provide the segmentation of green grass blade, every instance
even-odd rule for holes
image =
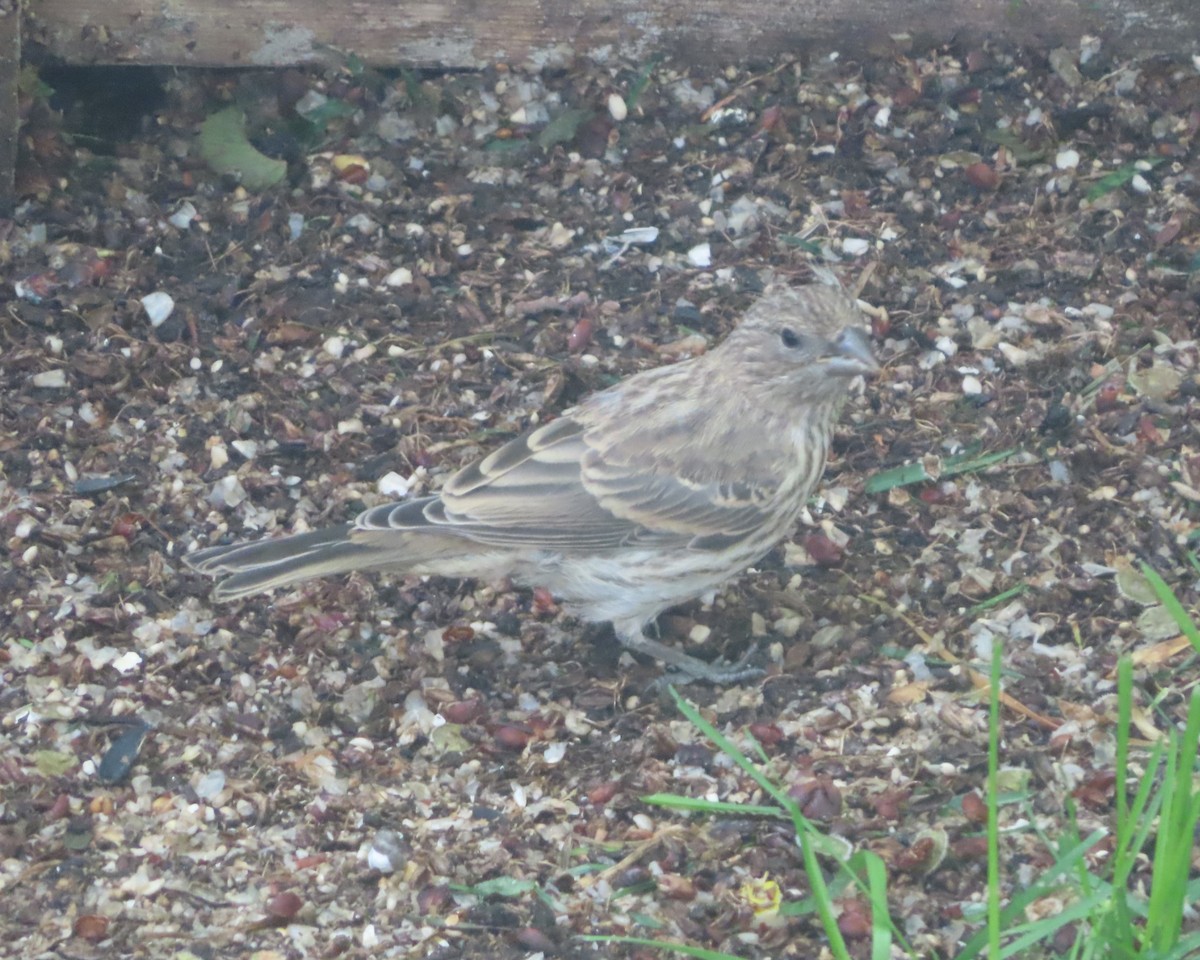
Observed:
[[[868,478],[864,484],[864,492],[870,494],[881,493],[899,487],[932,480],[921,463],[915,463],[887,469]],[[960,454],[946,458],[942,463],[939,478],[946,478],[960,474],[980,471],[1008,459],[1020,451],[1014,447],[994,453],[975,456],[971,453]]]
[[[1108,899],[1107,892],[1098,892],[1091,897],[1074,902],[1052,916],[1029,923],[1014,926],[1006,931],[1006,943],[997,955],[1002,958],[1017,956],[1023,951],[1035,944],[1049,943],[1060,929],[1072,923],[1086,919],[1095,915]]]
[[[992,643],[989,694],[988,760],[987,787],[987,847],[989,956],[994,958],[1000,956],[1000,884],[998,815],[999,805],[998,791],[1000,730],[1001,726],[1000,697],[1003,646],[999,637],[994,637]]]
[[[1002,928],[1007,924],[1012,925],[1020,921],[1027,907],[1039,898],[1052,892],[1059,884],[1059,876],[1073,872],[1090,850],[1103,840],[1107,832],[1098,828],[1080,842],[1068,848],[1040,877],[1027,887],[1014,891],[1008,903],[1002,907],[1000,924]],[[989,941],[989,928],[984,926],[972,936],[956,956],[955,960],[969,960],[982,954]]]
[[[577,939],[584,942],[633,945],[673,952],[700,960],[744,960],[734,955],[678,942],[652,940],[652,939],[622,936],[584,935]]]
[[[972,616],[998,606],[1026,592],[1031,589],[1028,584],[1019,584],[996,595],[971,606],[967,611],[967,616]]]
[[[880,922],[884,918],[890,918],[887,896],[887,879],[886,866],[880,857],[873,853],[865,853],[863,865],[868,892],[868,898],[872,912],[872,941],[871,956],[872,960],[887,960],[891,957],[893,938],[890,923]]]
[[[662,57],[654,56],[642,69],[631,85],[626,100],[627,108],[631,111],[635,108],[641,96],[649,84],[652,74]]]
[[[669,691],[681,713],[731,759],[769,795],[788,811],[791,816],[801,848],[803,859],[822,926],[830,942],[830,948],[837,960],[849,960],[850,955],[837,923],[829,893],[816,853],[818,846],[827,849],[831,846],[801,813],[797,804],[755,767],[736,746],[704,719],[696,708],[682,697],[672,686]]]
[[[1150,584],[1155,594],[1192,645],[1196,652],[1200,653],[1200,631],[1173,591],[1153,567],[1142,561],[1140,568],[1143,575]]]
[[[1194,781],[1198,746],[1200,742],[1200,691],[1193,691],[1190,699],[1187,723],[1182,735],[1171,732],[1160,790],[1163,796],[1152,874],[1152,882],[1146,929],[1147,939],[1160,953],[1170,951],[1178,941],[1181,933],[1197,819],[1200,815],[1200,799],[1196,795]]]
[[[660,793],[640,796],[640,800],[644,803],[671,809],[717,815],[728,814],[739,816],[761,816],[788,819],[788,813],[780,807],[712,801],[672,794]]]

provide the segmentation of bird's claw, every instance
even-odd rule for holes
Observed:
[[[685,655],[688,662],[672,662],[650,688],[656,693],[671,685],[681,685],[697,682],[707,683],[716,686],[727,686],[763,677],[767,671],[756,664],[760,650],[753,644],[741,657],[734,661],[720,660],[709,662]]]
[[[757,645],[752,645],[741,658],[733,662],[725,661],[706,662],[655,639],[646,636],[643,631],[618,632],[618,637],[623,646],[633,652],[653,657],[665,664],[667,669],[659,684],[701,682],[709,683],[718,686],[732,684],[764,675],[765,671],[759,667],[750,665],[757,659],[759,651]]]
[[[755,664],[758,657],[758,647],[752,647],[736,660],[715,660],[711,662],[690,658],[696,666],[673,664],[660,678],[661,684],[681,683],[709,683],[715,686],[726,686],[766,676],[767,671]]]

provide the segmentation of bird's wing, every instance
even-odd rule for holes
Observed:
[[[598,443],[585,420],[568,414],[506,444],[477,463],[462,469],[447,482],[439,497],[372,508],[356,520],[357,529],[375,531],[437,527],[481,544],[502,547],[573,551],[612,549],[633,544],[644,545],[714,548],[760,525],[772,491],[753,485],[705,481],[680,475],[673,457],[627,456],[626,444]]]
[[[378,531],[438,528],[481,544],[504,547],[561,550],[578,548],[600,550],[616,547],[634,532],[634,525],[605,510],[580,482],[580,463],[587,450],[583,424],[566,415],[509,442],[450,477],[438,497],[382,505],[360,515],[355,524],[358,531]]]
[[[584,459],[583,484],[602,507],[613,517],[633,525],[636,529],[626,543],[674,543],[700,549],[720,548],[756,530],[766,522],[774,492],[773,488],[746,482],[726,482],[693,479],[675,472],[662,472],[615,460],[611,450],[606,456],[591,450]]]

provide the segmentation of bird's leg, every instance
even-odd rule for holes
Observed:
[[[640,623],[613,623],[616,633],[621,644],[632,652],[645,654],[663,662],[676,672],[683,675],[685,681],[700,681],[718,685],[732,684],[764,675],[764,670],[750,663],[758,649],[754,645],[738,660],[732,663],[720,661],[708,663],[647,636]]]

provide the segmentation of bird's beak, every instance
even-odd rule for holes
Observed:
[[[830,350],[826,364],[827,369],[831,374],[850,377],[860,375],[873,376],[881,369],[874,355],[868,336],[865,331],[856,327],[846,327],[830,345]]]

